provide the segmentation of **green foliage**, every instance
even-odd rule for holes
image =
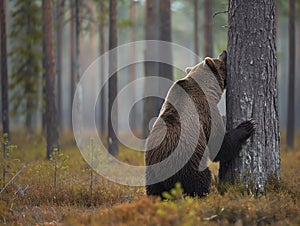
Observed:
[[[182,198],[183,196],[183,190],[180,183],[178,181],[175,185],[175,188],[171,189],[171,191],[169,192],[163,192],[163,194],[162,194],[165,199],[170,200],[177,200]]]
[[[66,174],[69,167],[67,163],[69,159],[69,157],[67,154],[66,156],[56,148],[55,149],[54,147],[53,152],[50,157],[50,162],[52,163],[53,175],[53,180],[54,194],[56,195],[58,187],[58,180],[60,179],[64,179],[62,178],[63,174]],[[56,198],[55,195],[54,198]]]
[[[278,13],[283,16],[288,16],[289,12],[289,1],[285,0],[276,0],[277,7],[278,9]],[[300,7],[300,0],[295,0],[295,6],[296,8],[295,9],[296,15],[299,19],[300,15],[300,11],[299,13]]]
[[[13,89],[11,100],[13,117],[18,113],[23,114],[25,113],[32,114],[37,110],[38,104],[39,79],[42,72],[42,30],[41,9],[39,1],[25,0],[17,0],[12,12],[11,11],[12,23],[11,32],[9,36],[9,41],[13,44],[9,54],[11,60],[12,68],[10,88]]]
[[[12,153],[17,147],[13,145],[9,144],[8,135],[6,134],[4,134],[2,140],[1,138],[0,146],[1,144],[0,151],[1,149],[0,160],[0,167],[2,168],[2,172],[1,183],[3,187],[6,185],[7,181],[13,177],[16,174],[19,167],[19,163],[20,163],[19,159],[15,158],[12,157]]]
[[[101,2],[97,0],[94,0],[94,2],[96,5],[96,12],[100,12],[98,13],[96,13],[96,20],[97,24],[101,25],[101,22],[106,26],[110,25],[109,24],[108,18],[109,10],[109,2],[108,0],[104,0]],[[101,3],[102,3],[104,8],[103,9],[104,13],[103,14],[99,13],[101,12]]]

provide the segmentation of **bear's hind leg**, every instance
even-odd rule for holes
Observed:
[[[162,183],[155,183],[157,184],[146,185],[146,194],[149,196],[159,196],[163,199],[162,193],[165,191],[164,187]]]
[[[193,172],[191,177],[188,178],[182,182],[182,187],[184,191],[184,193],[188,195],[193,197],[197,196],[201,198],[206,196],[209,192],[210,191],[211,179],[211,173],[209,169],[208,168],[203,171],[195,171]],[[190,179],[193,178],[192,180]]]

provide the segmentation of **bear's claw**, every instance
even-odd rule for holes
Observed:
[[[254,119],[250,119],[250,120],[242,122],[236,129],[237,129],[238,133],[240,136],[241,140],[245,141],[252,135],[256,128],[256,121]]]

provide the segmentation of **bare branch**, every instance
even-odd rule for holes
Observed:
[[[0,192],[0,194],[11,184],[14,180],[25,168],[25,166],[23,166],[10,180],[2,189]]]
[[[224,14],[230,12],[227,10],[225,11],[220,11],[213,14],[213,18],[218,15],[220,14]]]

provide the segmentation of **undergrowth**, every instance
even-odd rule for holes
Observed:
[[[264,225],[268,224],[285,225],[299,225],[300,221],[300,145],[296,144],[297,148],[292,151],[282,151],[281,158],[281,182],[276,184],[269,184],[264,195],[254,195],[240,192],[239,187],[229,186],[224,194],[220,194],[214,181],[209,195],[202,199],[187,197],[182,194],[180,183],[170,192],[164,194],[166,201],[151,197],[146,197],[144,188],[119,185],[111,182],[94,172],[83,159],[72,138],[69,134],[62,136],[61,152],[55,151],[49,162],[45,160],[45,143],[43,138],[39,136],[33,137],[28,137],[18,134],[13,134],[14,139],[10,142],[18,147],[9,145],[9,155],[5,155],[0,159],[1,168],[6,170],[5,180],[1,178],[0,209],[0,224],[10,224],[32,225],[36,224],[91,225],[226,225],[234,224],[239,225]],[[119,159],[132,165],[143,165],[143,155],[131,150],[121,147]],[[217,174],[218,165],[214,164],[211,167],[213,174]],[[93,143],[92,139],[89,148],[93,154]]]

